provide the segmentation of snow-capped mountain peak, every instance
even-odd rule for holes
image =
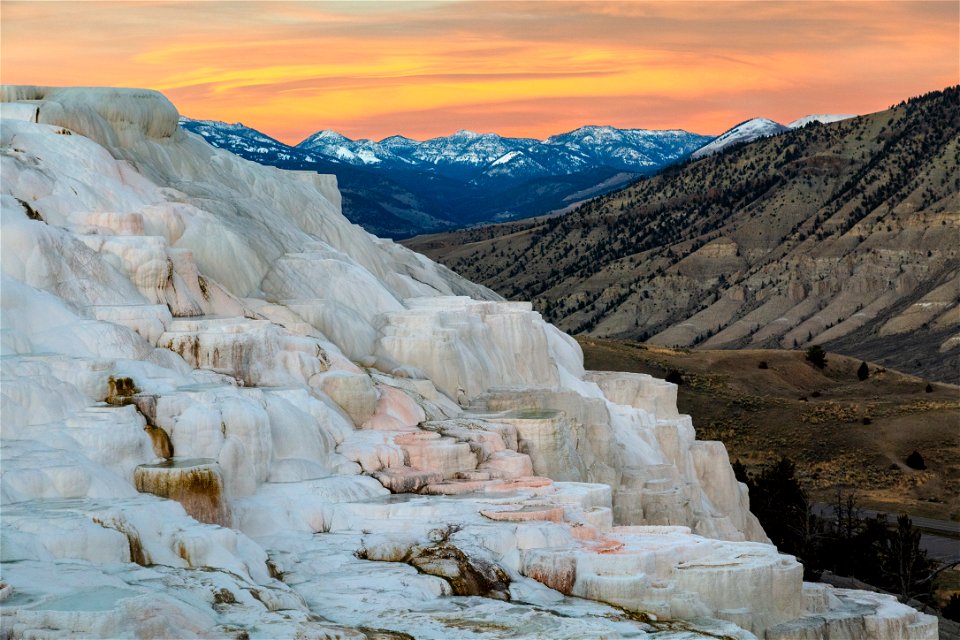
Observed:
[[[242,125],[229,125],[185,119],[185,127],[201,134],[216,145],[270,164],[272,156],[284,160],[298,159],[313,163],[325,161],[364,168],[395,169],[418,172],[489,187],[492,179],[502,183],[570,175],[592,170],[647,173],[682,159],[713,139],[679,130],[620,129],[607,125],[588,125],[544,139],[504,137],[492,132],[480,133],[463,128],[450,135],[419,141],[400,135],[387,136],[378,142],[367,139],[351,139],[329,128],[316,132],[294,147],[289,147]]]
[[[401,144],[406,145],[415,145],[420,143],[415,140],[402,135],[395,134],[384,138],[378,144],[385,145]]]
[[[333,144],[347,144],[355,142],[347,137],[333,130],[326,129],[318,132],[311,135],[299,143],[296,147],[305,148],[309,148],[317,146]]]
[[[623,133],[630,130],[621,130],[608,126],[586,125],[565,133],[553,135],[544,140],[544,144],[558,144],[565,145],[575,141],[578,144],[599,144],[622,139]]]
[[[587,125],[566,133],[544,139],[503,137],[495,133],[482,133],[461,129],[450,135],[419,141],[400,135],[393,135],[376,142],[364,139],[352,140],[329,130],[319,132],[300,143],[298,148],[315,152],[346,163],[361,166],[377,165],[427,168],[433,172],[457,178],[479,179],[481,173],[495,166],[499,175],[509,174],[514,178],[550,175],[565,175],[593,167],[609,167],[624,171],[645,171],[681,159],[712,139],[680,130],[656,131],[637,129],[619,129],[611,126]]]
[[[361,139],[353,140],[333,130],[323,130],[310,136],[298,144],[296,148],[303,150],[308,150],[335,160],[350,164],[363,166],[387,164],[402,164],[406,161],[393,152],[392,146],[405,146],[409,143],[417,143],[396,135],[399,140],[386,139],[382,142],[377,142],[367,139]],[[391,144],[383,144],[389,140]]]
[[[297,160],[308,163],[314,162],[313,158],[304,153],[241,123],[230,124],[211,120],[195,120],[180,116],[179,125],[183,128],[199,135],[215,146],[227,149],[239,155],[257,160],[267,164],[278,161]]]
[[[786,127],[793,129],[802,127],[812,122],[816,122],[822,124],[827,124],[844,120],[856,117],[856,115],[850,114],[815,114],[800,118],[789,123]]]
[[[789,130],[789,128],[768,118],[752,118],[737,125],[722,134],[713,141],[694,152],[691,157],[696,159],[714,154],[729,146],[779,134]]]

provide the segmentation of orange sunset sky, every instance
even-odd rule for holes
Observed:
[[[291,144],[320,129],[334,129],[351,137],[381,138],[396,133],[422,139],[466,129],[540,138],[588,124],[649,128],[679,128],[714,135],[745,119],[759,115],[786,122],[810,113],[866,113],[884,108],[907,97],[960,82],[960,2],[936,2],[530,2],[22,2],[0,1],[0,81],[9,84],[138,86],[161,90],[188,117],[242,122]]]

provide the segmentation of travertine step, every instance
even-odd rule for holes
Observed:
[[[420,493],[431,495],[460,495],[485,491],[488,487],[501,485],[502,481],[494,479],[481,479],[469,480],[451,479],[446,481],[430,484],[422,489]]]
[[[455,480],[482,481],[487,481],[493,479],[493,475],[490,471],[473,470],[475,471],[466,470],[457,472],[454,477]]]
[[[434,471],[440,473],[443,478],[452,478],[459,472],[465,470],[473,470],[477,468],[477,457],[468,444],[459,442],[451,438],[441,437],[438,433],[419,431],[402,434],[395,437],[394,442],[403,449],[407,457],[409,466],[415,469],[423,471]]]
[[[331,362],[321,344],[314,338],[292,335],[279,326],[266,320],[251,319],[241,316],[205,316],[174,318],[157,341],[157,345],[179,353],[191,367],[206,369],[231,376],[246,386],[265,387],[307,385],[313,377],[328,370]]]
[[[660,418],[676,417],[678,415],[676,402],[677,396],[677,386],[646,374],[619,372],[605,372],[589,371],[584,378],[599,385],[607,398],[616,403],[631,406],[645,411]]]
[[[549,478],[537,476],[530,476],[501,481],[486,488],[489,492],[505,492],[519,490],[526,490],[532,495],[545,495],[555,492],[553,480]]]
[[[529,456],[508,450],[502,450],[491,455],[477,468],[480,470],[485,470],[498,477],[508,479],[513,479],[523,477],[528,477],[533,475],[533,467]]]
[[[500,494],[506,494],[516,491],[523,491],[524,495],[539,496],[556,493],[551,479],[535,476],[530,476],[511,479],[465,479],[451,478],[439,483],[428,485],[420,493],[443,495],[459,495],[477,492]]]
[[[406,466],[389,468],[370,474],[393,493],[416,493],[426,486],[444,480],[440,472],[419,470]]]
[[[223,494],[223,481],[217,461],[210,459],[172,459],[156,464],[141,465],[136,468],[134,475],[134,483],[138,491],[152,494],[180,502],[188,513],[200,522],[225,526],[230,524],[228,507]]]
[[[152,345],[156,345],[162,335],[173,319],[169,309],[165,304],[130,304],[126,305],[91,305],[86,307],[96,319],[123,325],[135,331]]]
[[[492,520],[501,521],[519,522],[536,520],[540,521],[561,522],[564,520],[564,511],[562,507],[547,504],[545,505],[528,505],[517,508],[512,508],[500,510],[484,510],[480,511],[481,515]]]
[[[938,632],[937,619],[928,616],[925,619],[914,622],[907,625],[907,637],[914,638],[937,638]]]
[[[469,444],[481,460],[498,452],[508,449],[517,450],[516,430],[510,425],[493,423],[487,423],[475,420],[455,419],[425,423],[420,427]]]

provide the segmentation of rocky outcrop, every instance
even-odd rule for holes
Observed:
[[[214,149],[167,123],[177,112],[159,93],[121,90],[5,88],[0,153],[2,165],[2,476],[4,591],[0,614],[12,636],[305,636],[374,637],[383,632],[442,638],[457,633],[581,637],[689,633],[692,628],[733,637],[822,633],[829,621],[863,638],[934,637],[935,622],[892,600],[804,585],[799,564],[767,544],[720,444],[696,442],[689,417],[677,414],[673,386],[638,375],[585,373],[578,345],[523,304],[508,302],[401,247],[375,238],[345,222],[329,180],[263,168]]]

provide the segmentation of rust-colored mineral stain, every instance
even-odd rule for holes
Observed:
[[[127,404],[129,399],[140,391],[131,377],[118,377],[110,376],[108,379],[108,392],[105,401],[109,404],[121,406]]]
[[[178,541],[176,547],[176,552],[179,557],[187,562],[188,566],[192,566],[192,561],[191,563],[189,552],[185,545],[182,541]]]
[[[149,558],[143,547],[142,542],[139,536],[136,532],[132,532],[124,531],[125,534],[128,540],[129,551],[132,562],[142,566],[148,566],[150,563]]]
[[[149,556],[146,552],[144,548],[138,532],[134,529],[129,529],[125,522],[119,521],[106,521],[94,516],[92,521],[105,528],[115,530],[125,535],[128,541],[130,561],[142,566],[149,566],[152,564]]]
[[[201,522],[229,526],[229,513],[223,497],[223,483],[218,466],[214,461],[206,459],[170,459],[158,464],[138,466],[134,473],[134,483],[138,491],[152,494],[179,502],[190,516]]]
[[[174,453],[172,442],[166,431],[158,427],[148,425],[144,429],[150,437],[155,455],[160,458],[168,459],[173,457]]]
[[[610,554],[617,553],[623,550],[624,546],[622,542],[613,539],[605,538],[586,545],[586,549],[592,552],[600,554]]]
[[[572,559],[570,559],[560,564],[562,566],[554,566],[540,565],[529,567],[525,570],[525,574],[530,578],[535,580],[543,584],[548,587],[566,595],[571,595],[576,579],[576,566]]]

